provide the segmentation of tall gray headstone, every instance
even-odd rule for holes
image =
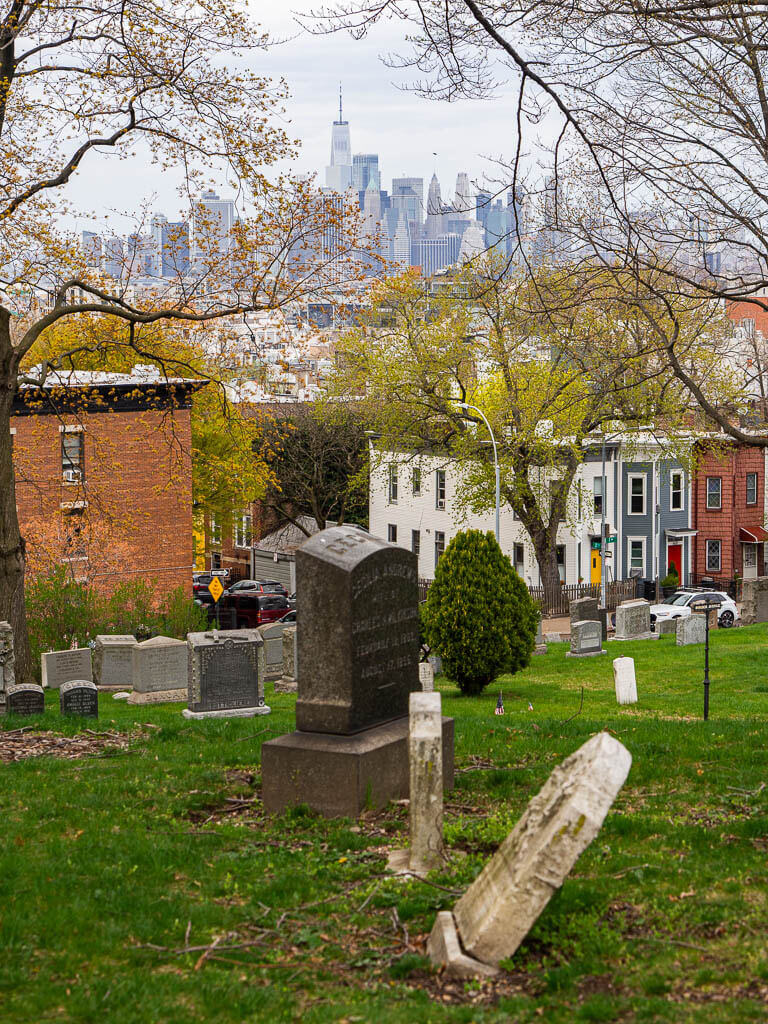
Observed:
[[[305,542],[296,552],[296,586],[298,601],[297,731],[262,745],[262,800],[271,813],[304,803],[325,816],[357,815],[367,807],[379,808],[391,799],[408,796],[408,705],[410,693],[419,691],[419,635],[417,558],[412,553],[348,526],[325,529]],[[443,718],[444,785],[449,789],[453,782],[453,720]]]
[[[648,602],[643,600],[630,600],[619,605],[616,609],[616,617],[615,640],[623,640],[644,639],[652,636],[650,625],[650,606]]]
[[[137,646],[137,641],[133,635],[97,635],[94,640],[93,655],[93,680],[99,688],[108,690],[115,689],[119,690],[131,687],[133,678],[132,657],[133,648]]]
[[[295,625],[284,628],[282,640],[282,675],[275,683],[275,693],[297,693],[297,629]]]
[[[260,656],[264,643],[258,630],[213,631],[189,634],[187,642],[189,667],[189,683],[188,708],[182,712],[185,718],[194,719],[213,717],[248,717],[269,714],[271,710],[264,702],[263,680],[259,673]]]
[[[188,675],[186,642],[167,637],[158,636],[136,644],[132,651],[132,681],[133,691],[128,699],[130,704],[142,704],[181,701],[187,700]]]
[[[75,679],[80,679],[92,681],[92,657],[90,648],[80,648],[76,649],[43,653],[41,657],[42,677],[43,688],[58,689],[62,683]]]
[[[577,622],[598,620],[598,607],[599,603],[596,597],[587,596],[573,600],[569,604],[569,613],[571,626]]]
[[[681,646],[700,644],[704,644],[706,637],[706,616],[697,614],[691,614],[691,615],[677,619],[676,640],[676,645]]]
[[[264,643],[263,648],[265,670],[263,680],[276,680],[282,677],[283,655],[283,635],[286,625],[276,622],[257,627]]]

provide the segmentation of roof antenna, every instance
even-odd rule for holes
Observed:
[[[339,120],[340,124],[343,120],[342,111],[342,85],[340,81],[339,92]]]

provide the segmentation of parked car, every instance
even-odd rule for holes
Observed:
[[[231,589],[223,594],[220,600],[221,612],[226,612],[233,616],[236,628],[254,628],[280,619],[289,609],[287,598],[283,594],[275,593],[265,593],[260,590],[243,588],[236,590]]]
[[[289,605],[292,609],[296,608],[296,591],[288,595],[288,599]]]
[[[284,586],[280,583],[276,581],[262,581],[247,579],[243,579],[232,584],[224,591],[227,593],[246,591],[250,591],[264,593],[277,593],[287,597],[287,592]]]
[[[214,604],[213,597],[208,588],[210,583],[214,577],[211,573],[193,573],[193,598],[206,606]]]
[[[708,600],[711,605],[718,604],[718,625],[722,628],[730,628],[741,617],[736,603],[724,592],[694,589],[690,590],[678,590],[660,604],[652,605],[650,611],[651,629],[655,631],[655,622],[689,616],[699,606],[703,606]]]
[[[296,623],[296,612],[295,608],[293,608],[278,620],[281,623],[288,625]]]

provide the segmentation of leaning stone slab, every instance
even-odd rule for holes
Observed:
[[[132,684],[132,652],[138,641],[133,635],[97,635],[94,642],[93,653],[93,680],[100,689],[107,690],[129,688]]]
[[[57,689],[65,682],[75,679],[93,680],[91,648],[81,648],[69,650],[44,653],[41,657],[42,677],[42,684],[44,688]]]
[[[704,644],[706,637],[706,616],[697,614],[691,614],[691,615],[677,619],[676,640],[676,646],[682,646],[700,644]]]
[[[264,702],[263,677],[263,656],[264,640],[259,630],[214,631],[188,634],[189,682],[188,707],[181,713],[188,719],[243,717],[270,714],[271,708]]]
[[[44,713],[45,708],[44,701],[44,692],[42,687],[36,684],[14,684],[8,688],[6,695],[6,709],[9,714],[28,715],[35,715]]]
[[[620,657],[613,660],[614,679],[616,696],[618,704],[623,705],[637,703],[637,695],[634,659],[629,657]]]
[[[565,653],[567,657],[585,657],[601,655],[606,653],[602,646],[602,628],[599,620],[587,620],[580,622],[572,623],[570,638],[570,651]]]
[[[650,606],[648,602],[643,600],[633,600],[621,603],[616,609],[616,623],[614,640],[623,640],[646,639],[653,635],[650,628]]]
[[[137,644],[132,650],[132,669],[133,691],[128,699],[129,704],[144,704],[183,701],[187,699],[187,646],[185,642],[168,637],[158,636]]]
[[[497,966],[500,960],[512,956],[554,893],[563,883],[579,856],[597,835],[609,810],[627,777],[632,759],[625,746],[604,731],[593,737],[554,770],[542,789],[531,801],[516,826],[454,908],[453,915],[462,952],[488,965]],[[433,961],[439,963],[447,929],[436,923],[427,946]]]
[[[500,973],[498,968],[477,960],[463,952],[459,939],[453,914],[449,911],[440,911],[427,943],[427,952],[433,963],[443,966],[448,975],[459,978],[474,978],[479,976],[492,977]]]
[[[78,715],[86,717],[98,717],[98,691],[96,686],[93,682],[85,680],[72,680],[62,684],[59,689],[60,699],[60,714],[65,715]]]

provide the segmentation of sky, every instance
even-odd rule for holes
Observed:
[[[266,52],[256,51],[257,71],[286,80],[291,94],[286,106],[284,124],[289,135],[301,140],[300,154],[290,169],[302,173],[318,173],[319,184],[324,184],[324,169],[329,160],[332,121],[337,117],[339,83],[343,86],[345,119],[349,121],[353,152],[379,152],[382,188],[390,190],[392,176],[424,176],[426,189],[434,170],[439,176],[444,200],[452,198],[458,171],[466,171],[473,182],[482,183],[483,175],[499,176],[493,160],[513,155],[515,140],[515,103],[514,86],[496,100],[445,102],[431,101],[398,87],[408,83],[407,73],[388,69],[380,59],[380,54],[403,48],[403,24],[384,23],[362,40],[354,40],[346,33],[315,36],[302,31],[290,12],[308,13],[318,1],[297,0],[289,10],[271,0],[249,0],[249,9],[260,26],[281,42]],[[140,208],[163,211],[174,220],[180,205],[172,174],[161,175],[140,155],[130,161],[100,160],[81,172],[71,194],[78,208],[100,218],[107,213],[119,232],[121,212],[134,214]],[[85,212],[73,226],[79,230],[97,225]],[[221,195],[229,194],[224,180],[218,189]]]

